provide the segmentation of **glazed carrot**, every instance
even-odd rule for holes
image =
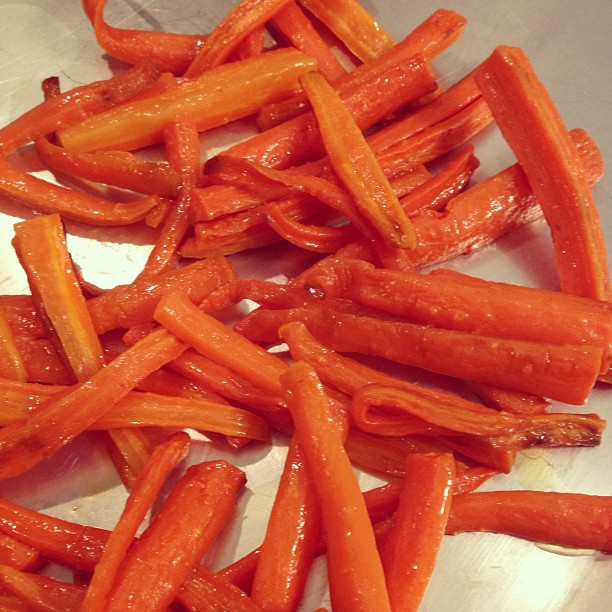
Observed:
[[[131,64],[136,64],[146,60],[152,62],[163,70],[181,74],[185,71],[195,56],[199,47],[206,39],[205,35],[182,34],[169,32],[130,30],[116,28],[109,25],[104,21],[104,9],[106,5],[106,0],[82,0],[83,7],[94,28],[96,39],[101,48],[114,57]]]
[[[418,323],[510,338],[518,338],[557,343],[600,345],[603,351],[602,372],[608,371],[612,357],[612,310],[608,303],[550,290],[517,286],[505,283],[477,279],[464,275],[444,273],[422,274],[414,272],[401,272],[377,269],[365,262],[338,259],[335,264],[322,268],[305,282],[318,291],[330,296],[353,300],[359,303]]]
[[[266,40],[266,29],[264,26],[260,26],[245,37],[230,56],[228,61],[247,59],[258,55],[264,52]]]
[[[78,610],[82,602],[85,590],[83,587],[46,576],[25,572],[3,565],[0,569],[0,585],[10,593],[14,594],[32,610]]]
[[[222,64],[248,35],[262,26],[277,12],[287,5],[292,0],[243,0],[226,14],[222,20],[212,31],[198,50],[196,55],[184,74],[185,77],[193,78],[199,76],[206,71]]]
[[[522,490],[518,491],[497,491],[468,493],[454,497],[446,533],[455,534],[467,531],[487,531],[507,534],[534,541],[572,548],[601,550],[608,553],[612,553],[612,497],[580,494]]]
[[[60,142],[68,149],[80,152],[109,149],[132,149],[160,142],[165,125],[179,115],[189,114],[200,131],[219,126],[253,113],[263,104],[296,90],[299,75],[314,68],[314,61],[297,50],[289,49],[279,49],[256,57],[223,65],[209,71],[196,78],[183,81],[180,86],[151,97],[124,104],[109,111],[101,113],[72,126],[58,131]]]
[[[157,330],[122,354],[83,383],[67,392],[51,398],[28,419],[7,426],[0,430],[0,452],[2,459],[0,478],[8,478],[24,472],[53,454],[106,412],[145,376],[181,353],[186,347],[164,330]]]
[[[273,341],[277,328],[289,321],[303,321],[314,334],[331,348],[344,352],[366,353],[462,379],[475,380],[568,403],[581,404],[588,398],[600,370],[602,355],[601,347],[588,344],[561,344],[506,338],[427,326],[400,321],[383,320],[373,317],[341,313],[338,309],[313,307],[286,311],[255,311],[249,323],[253,332],[251,339]],[[263,324],[262,336],[256,336],[258,322]],[[351,334],[345,334],[343,329],[351,329]]]
[[[393,517],[394,526],[386,540],[381,556],[384,566],[391,605],[394,610],[407,612],[418,609],[430,580],[444,533],[451,505],[453,479],[455,475],[455,462],[452,455],[425,454],[413,453],[406,456],[406,473],[398,508]]]
[[[153,504],[167,476],[188,453],[190,442],[189,435],[182,431],[168,438],[154,449],[134,484],[123,511],[105,546],[104,552],[97,564],[88,587],[81,609],[85,611],[105,610],[107,600],[118,568],[132,543],[137,531],[145,517],[146,513]]]
[[[143,220],[159,203],[157,196],[150,196],[128,203],[116,203],[81,192],[69,189],[36,177],[21,170],[5,159],[0,159],[0,195],[33,210],[49,213],[56,213],[67,219],[93,225],[108,226],[129,225]]]
[[[39,157],[47,166],[54,170],[73,176],[149,195],[158,195],[164,197],[173,197],[178,192],[179,180],[175,171],[168,163],[138,159],[130,153],[126,152],[99,151],[92,153],[78,154],[67,150],[52,143],[46,138],[39,138],[36,142],[36,150]]]
[[[4,533],[0,533],[0,564],[9,566],[20,571],[35,570],[41,564],[41,559],[39,551],[32,547]]]
[[[384,241],[391,245],[404,248],[415,244],[414,232],[391,186],[377,162],[373,152],[368,146],[360,130],[354,122],[341,100],[325,80],[314,72],[303,76],[301,80],[313,109],[330,162],[334,170],[355,201],[357,207],[373,226]]]
[[[186,341],[197,351],[219,363],[228,366],[260,389],[276,397],[281,397],[279,376],[286,370],[287,365],[277,357],[267,352],[226,327],[223,323],[201,311],[182,293],[174,292],[163,297],[156,308],[154,315],[157,321],[172,333]]]
[[[324,2],[320,0],[299,0],[300,4],[313,14],[335,34],[357,58],[364,62],[377,57],[394,45],[395,41],[373,17],[366,8],[355,0],[335,0]]]
[[[319,498],[327,543],[327,556],[330,589],[334,610],[381,610],[390,609],[380,560],[374,539],[373,531],[361,492],[348,458],[343,448],[341,433],[336,427],[329,425],[333,418],[328,399],[314,371],[304,362],[298,362],[289,369],[282,379],[287,401],[296,429],[297,439],[300,443]]]
[[[567,292],[602,300],[610,298],[610,284],[604,240],[595,203],[588,183],[585,179],[578,153],[552,99],[523,51],[518,48],[499,46],[476,71],[475,78],[493,112],[504,137],[514,152],[541,206],[550,229],[562,289]]]
[[[302,450],[294,438],[291,442],[271,513],[253,581],[251,596],[254,603],[265,609],[290,611],[295,609],[302,597],[307,577],[319,544],[321,514],[314,491],[312,477],[308,471]]]
[[[511,391],[483,383],[468,381],[468,387],[483,403],[489,407],[519,415],[532,415],[546,413],[550,406],[550,402],[543,398],[537,396]]]
[[[28,379],[28,375],[25,364],[20,354],[19,347],[10,325],[3,311],[0,309],[0,377],[12,379],[24,382]]]
[[[5,156],[25,144],[65,126],[73,124],[87,117],[122,103],[149,87],[159,76],[159,70],[149,63],[145,63],[134,67],[115,77],[68,90],[64,94],[48,98],[43,102],[21,115],[10,123],[0,129],[0,153]]]
[[[192,466],[174,487],[149,526],[138,541],[131,548],[118,570],[106,610],[140,609],[144,606],[150,610],[166,610],[193,569],[213,543],[234,510],[237,497],[246,479],[242,471],[223,461],[209,461]]]
[[[216,572],[219,577],[226,581],[236,585],[247,593],[251,587],[252,581],[261,552],[261,548],[258,547],[236,561]]]

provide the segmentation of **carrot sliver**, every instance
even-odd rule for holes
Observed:
[[[603,300],[610,298],[610,281],[605,246],[598,214],[591,190],[585,178],[578,152],[548,92],[537,76],[533,67],[521,49],[500,45],[476,71],[475,78],[492,111],[504,137],[514,152],[541,206],[551,232],[561,287],[563,291]]]
[[[28,378],[28,373],[24,362],[21,356],[15,336],[4,312],[0,309],[0,377],[25,382]]]

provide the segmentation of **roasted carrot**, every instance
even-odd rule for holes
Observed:
[[[544,398],[528,394],[514,392],[487,384],[472,381],[468,381],[468,386],[473,393],[487,406],[515,414],[524,415],[543,414],[550,408],[550,402]]]
[[[86,611],[105,610],[107,600],[111,594],[111,587],[118,568],[126,554],[147,512],[152,505],[163,483],[168,475],[186,455],[189,449],[190,438],[187,433],[179,432],[156,447],[135,482],[122,514],[107,542],[103,554],[97,564],[82,603],[82,610]]]
[[[218,25],[213,29],[199,48],[195,57],[183,75],[190,78],[196,77],[208,70],[222,64],[248,35],[262,26],[277,12],[293,0],[242,0],[233,9],[229,11]]]
[[[597,210],[589,184],[585,177],[579,155],[552,99],[523,51],[518,48],[499,46],[476,71],[475,78],[493,112],[504,137],[514,152],[541,206],[551,232],[561,287],[565,291],[601,300],[610,299],[610,281],[605,246]]]
[[[398,508],[393,517],[394,526],[387,538],[381,556],[385,571],[391,605],[394,610],[407,612],[418,609],[434,569],[436,558],[445,530],[451,505],[453,479],[455,475],[455,462],[451,454],[442,455],[413,453],[406,456],[406,472]]]
[[[308,469],[312,475],[320,503],[327,544],[327,555],[330,589],[334,610],[390,610],[381,562],[375,544],[373,531],[359,486],[343,447],[341,433],[335,424],[330,426],[333,418],[328,399],[314,371],[304,362],[298,362],[289,369],[282,379],[287,403],[290,409],[296,429],[297,439],[302,446]]]
[[[19,347],[10,325],[3,311],[0,309],[0,377],[23,381],[27,381],[28,375],[25,364],[20,354]]]
[[[612,553],[612,497],[592,495],[524,490],[467,493],[454,497],[446,533],[453,534],[469,531],[487,531],[512,535],[534,541],[572,548],[601,550],[608,553]]]
[[[41,563],[41,557],[39,551],[32,547],[4,533],[0,533],[0,564],[9,566],[20,571],[36,570]]]
[[[132,547],[118,569],[117,574],[106,610],[140,609],[144,606],[151,610],[166,610],[193,569],[213,543],[234,510],[237,496],[245,482],[245,473],[223,461],[211,461],[192,466],[174,487],[149,526],[138,541]]]

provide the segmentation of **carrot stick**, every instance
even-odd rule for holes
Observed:
[[[413,453],[406,456],[406,473],[398,508],[393,517],[394,526],[386,540],[381,556],[385,571],[392,609],[409,611],[418,609],[430,580],[444,533],[451,505],[452,487],[455,474],[455,462],[452,455],[425,454]]]
[[[300,4],[313,14],[337,36],[357,58],[364,62],[376,58],[395,44],[394,40],[363,6],[355,0],[334,0],[323,2],[319,0],[299,0]]]
[[[0,430],[0,454],[2,458],[0,478],[8,478],[24,472],[53,454],[106,412],[135,386],[139,380],[180,354],[186,347],[164,330],[157,330],[122,354],[83,383],[70,390],[48,400],[36,413],[26,420],[9,425]]]
[[[196,78],[183,81],[180,86],[151,97],[124,104],[109,111],[98,114],[70,127],[58,131],[59,140],[67,149],[82,152],[104,149],[132,149],[159,142],[166,124],[178,115],[189,114],[201,132],[219,126],[253,113],[263,104],[296,90],[299,75],[314,68],[314,61],[297,50],[289,49],[279,49],[256,57],[223,65],[209,71]]]
[[[312,478],[308,472],[303,453],[294,438],[290,446],[270,517],[253,581],[251,596],[254,603],[265,609],[273,609],[279,612],[294,610],[302,597],[307,577],[319,544],[320,530],[320,512],[314,492]]]
[[[185,77],[193,78],[199,76],[208,70],[222,64],[248,35],[264,25],[277,12],[287,5],[292,0],[243,0],[230,10],[208,36],[198,50],[196,55],[184,74]]]
[[[246,479],[242,471],[223,461],[209,461],[190,467],[183,478],[176,484],[149,526],[138,541],[131,548],[118,570],[106,610],[125,610],[130,608],[156,610],[166,610],[193,569],[213,543],[234,510],[237,496]]]
[[[348,458],[344,450],[340,430],[328,424],[333,418],[327,397],[314,371],[305,362],[298,362],[289,369],[282,379],[287,401],[295,424],[297,439],[301,444],[320,502],[327,543],[327,555],[330,589],[334,610],[381,610],[390,609],[380,560],[374,539],[373,531],[361,492]]]
[[[104,20],[104,10],[107,0],[82,0],[83,7],[94,28],[96,39],[101,48],[114,57],[131,64],[136,64],[146,60],[152,62],[163,70],[181,74],[185,71],[195,56],[199,47],[206,39],[206,35],[121,29],[110,26]]]
[[[159,76],[159,70],[149,63],[145,63],[134,67],[115,77],[68,90],[63,94],[49,98],[20,116],[0,129],[0,152],[4,157],[19,147],[40,137],[53,132],[62,127],[73,124],[87,117],[122,103],[149,87]]]
[[[585,179],[578,153],[553,101],[525,55],[520,49],[502,46],[496,49],[476,71],[475,78],[493,112],[504,137],[514,152],[541,206],[550,229],[562,289],[567,292],[602,300],[610,298],[610,282],[604,241],[597,211],[588,183]]]
[[[4,533],[0,533],[0,564],[9,566],[20,571],[35,570],[39,567],[41,560],[39,551],[32,547]]]
[[[454,497],[446,533],[455,534],[467,531],[487,531],[507,534],[534,541],[572,548],[600,550],[612,554],[612,497],[566,493],[521,490],[517,491],[496,491],[467,493]]]
[[[0,377],[13,379],[23,382],[27,380],[28,376],[25,364],[21,356],[17,342],[10,325],[3,311],[0,309]]]
[[[511,391],[483,383],[468,381],[468,386],[473,393],[486,405],[493,408],[520,415],[529,415],[542,414],[548,411],[551,403],[547,400],[537,396]]]
[[[392,188],[377,162],[373,152],[368,146],[360,130],[354,122],[341,100],[325,80],[314,72],[303,76],[301,81],[307,93],[319,126],[320,132],[333,169],[354,199],[358,209],[370,222],[385,242],[391,245],[404,248],[415,244],[413,230]]]
[[[190,441],[188,434],[180,432],[168,438],[154,449],[134,484],[121,516],[106,544],[103,554],[97,564],[88,587],[82,606],[82,611],[106,610],[106,602],[111,594],[112,583],[119,567],[129,548],[147,512],[155,500],[167,476],[188,453]]]
[[[221,322],[199,310],[182,293],[174,292],[163,297],[156,308],[154,315],[157,321],[178,337],[189,343],[197,351],[219,363],[228,366],[247,380],[264,391],[276,397],[281,397],[279,376],[286,370],[286,364],[276,357],[229,329]]]

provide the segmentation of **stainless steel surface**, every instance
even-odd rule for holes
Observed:
[[[612,19],[609,1],[534,0],[494,1],[447,1],[443,6],[464,14],[469,22],[463,37],[434,62],[443,85],[454,81],[473,68],[500,43],[523,47],[557,104],[568,127],[584,127],[596,138],[608,167],[612,162],[612,83],[609,66]],[[602,611],[612,608],[612,558],[599,554],[560,551],[501,535],[468,534],[445,538],[436,570],[422,609],[428,611]],[[0,120],[2,124],[41,101],[40,81],[51,74],[60,76],[63,88],[106,77],[116,65],[96,45],[91,29],[77,1],[36,0],[25,2],[0,1]],[[111,528],[125,495],[99,448],[81,440],[23,478],[0,484],[0,494],[54,515]],[[522,453],[513,474],[493,479],[485,488],[528,488],[612,495],[612,432],[607,432],[600,448],[572,450],[533,450]],[[557,287],[546,226],[539,221],[470,256],[455,260],[447,265],[478,276],[543,287]],[[233,458],[249,472],[248,492],[242,504],[245,512],[209,559],[217,567],[259,545],[286,449],[280,444],[271,449],[256,448]],[[68,224],[70,248],[89,279],[106,287],[132,279],[145,259],[151,234],[144,232],[133,238],[129,231],[94,229]],[[119,27],[154,28],[188,32],[208,31],[235,2],[109,0],[107,20]],[[27,284],[10,246],[13,223],[31,214],[12,203],[0,202],[0,290],[4,293],[27,292]],[[440,5],[393,0],[363,3],[398,40]],[[476,139],[477,153],[482,163],[477,179],[512,163],[512,154],[492,127]],[[608,243],[612,249],[612,181],[609,172],[594,190]],[[327,603],[323,563],[319,561],[302,608],[309,611]],[[282,276],[284,264],[261,257],[239,260],[245,273]],[[597,387],[587,405],[578,409],[611,417],[610,388]],[[219,454],[204,442],[196,444],[191,461]],[[362,475],[364,488],[373,480]],[[23,163],[33,162],[26,151]]]

